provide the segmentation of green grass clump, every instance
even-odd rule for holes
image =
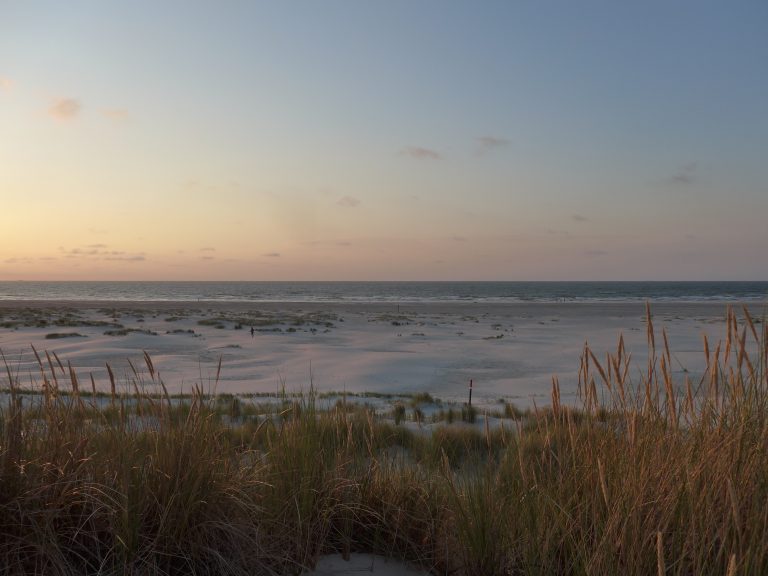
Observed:
[[[397,426],[405,419],[406,415],[406,409],[405,405],[401,402],[396,402],[392,410],[394,421]]]
[[[45,339],[59,339],[77,337],[86,337],[80,333],[72,332],[67,333],[50,333],[45,335]]]
[[[203,326],[210,326],[218,328],[220,327],[224,328],[224,322],[227,322],[227,319],[222,317],[216,317],[214,318],[206,318],[198,320],[196,324]]]
[[[471,405],[464,404],[461,409],[461,421],[472,424],[476,422],[477,416],[477,408]]]
[[[156,373],[149,355],[122,388],[110,377],[109,392],[85,391],[74,369],[54,355],[39,356],[38,393],[22,390],[15,371],[6,365],[6,400],[0,407],[0,573],[17,574],[299,574],[323,553],[373,552],[408,560],[436,574],[476,575],[697,574],[764,574],[768,567],[768,326],[728,312],[725,341],[713,347],[705,340],[706,373],[697,380],[673,378],[666,334],[658,347],[650,313],[648,317],[649,362],[639,370],[632,365],[621,338],[616,350],[599,359],[589,347],[584,348],[579,378],[580,405],[562,405],[557,379],[553,383],[551,405],[524,412],[509,408],[514,418],[491,430],[487,420],[441,424],[417,431],[395,424],[407,416],[405,403],[397,402],[394,413],[380,416],[343,398],[322,408],[314,391],[301,395],[286,394],[281,402],[256,404],[258,396],[210,395],[198,388],[188,396],[170,395]]]
[[[133,333],[151,335],[158,335],[158,333],[151,330],[146,329],[128,328],[120,328],[118,329],[108,330],[104,332],[104,335],[111,336],[126,336]]]
[[[428,392],[420,392],[410,396],[410,401],[412,406],[416,407],[422,404],[433,404],[437,403],[436,399]]]

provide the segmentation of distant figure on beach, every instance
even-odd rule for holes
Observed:
[[[253,326],[252,326],[251,325],[250,332],[253,339],[255,332],[255,330]]]

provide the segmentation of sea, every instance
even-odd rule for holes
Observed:
[[[97,281],[42,282],[38,281],[0,281],[0,300],[104,301],[255,302],[393,302],[401,303],[444,302],[510,303],[521,302],[768,302],[768,281],[593,281],[571,281],[549,282],[527,281],[394,281],[388,282],[328,281]]]

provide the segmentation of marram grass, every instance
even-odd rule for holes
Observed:
[[[21,384],[8,363],[4,384],[9,393],[0,415],[0,574],[299,574],[325,552],[375,552],[410,561],[438,575],[768,574],[768,328],[728,311],[725,339],[716,346],[704,341],[707,371],[696,381],[674,379],[666,333],[657,334],[648,313],[648,363],[634,367],[620,338],[616,351],[601,358],[586,346],[579,376],[582,404],[578,407],[561,405],[557,380],[553,382],[551,407],[524,413],[509,410],[512,424],[494,430],[458,424],[420,435],[364,408],[340,403],[322,410],[316,395],[288,396],[283,403],[247,411],[235,396],[209,396],[198,390],[184,400],[167,394],[147,354],[143,369],[133,368],[132,394],[119,393],[113,376],[107,395],[95,394],[95,382],[84,383],[54,355],[39,355],[38,395],[21,394]]]

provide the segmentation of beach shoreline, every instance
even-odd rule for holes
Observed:
[[[366,301],[281,301],[169,300],[45,299],[38,300],[8,299],[0,301],[0,311],[33,308],[39,309],[58,308],[79,310],[100,309],[112,309],[121,310],[141,308],[147,310],[166,311],[194,308],[231,311],[263,310],[270,311],[295,310],[339,312],[387,312],[452,313],[457,314],[472,312],[515,315],[532,313],[547,314],[556,312],[571,315],[591,315],[598,314],[623,316],[636,313],[645,314],[646,303],[650,305],[654,314],[724,314],[728,306],[740,309],[745,305],[753,315],[761,311],[768,311],[768,301],[740,301],[736,300],[696,301],[606,301],[519,302],[447,301],[440,302],[420,301],[386,302]]]

